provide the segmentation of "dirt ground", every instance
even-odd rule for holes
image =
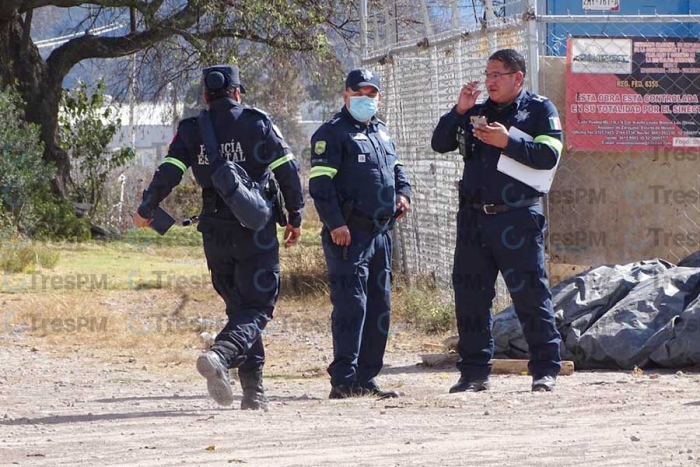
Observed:
[[[491,391],[477,394],[446,394],[457,375],[454,369],[429,370],[418,366],[420,346],[410,338],[394,339],[380,383],[405,394],[399,400],[379,401],[368,398],[337,401],[327,400],[329,385],[324,371],[331,349],[327,335],[294,333],[280,329],[266,336],[269,345],[266,383],[272,406],[268,412],[239,411],[235,402],[233,408],[221,409],[207,398],[205,386],[192,364],[199,350],[191,347],[191,364],[168,366],[144,364],[145,356],[127,354],[105,355],[76,347],[70,352],[43,345],[38,339],[18,333],[0,333],[0,465],[49,466],[164,466],[179,465],[196,466],[244,464],[258,466],[467,466],[633,466],[698,465],[700,457],[700,372],[647,372],[638,376],[627,372],[580,372],[561,378],[555,393],[530,393],[528,376],[494,376]]]

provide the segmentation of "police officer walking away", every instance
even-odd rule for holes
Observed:
[[[375,379],[382,367],[390,322],[390,308],[392,241],[389,233],[395,221],[400,219],[409,211],[411,188],[393,142],[384,123],[375,117],[380,100],[380,77],[369,69],[355,69],[348,74],[343,95],[345,106],[315,132],[310,143],[312,152],[309,190],[323,224],[322,241],[330,283],[330,296],[333,307],[332,324],[334,359],[328,370],[331,377],[331,400],[364,395],[373,395],[381,398],[398,397],[397,392],[381,390]]]
[[[514,49],[502,49],[489,56],[485,73],[485,83],[489,98],[482,104],[475,104],[479,94],[478,81],[463,85],[456,106],[441,118],[432,136],[432,148],[441,154],[458,148],[464,159],[464,169],[459,191],[459,209],[457,219],[457,242],[454,255],[453,283],[459,339],[458,349],[461,360],[456,364],[462,375],[449,392],[476,392],[488,389],[494,343],[491,334],[491,309],[497,275],[500,271],[507,285],[528,344],[530,353],[529,371],[533,377],[531,391],[553,391],[561,365],[560,348],[561,339],[554,322],[551,294],[545,268],[543,233],[547,225],[540,200],[543,193],[497,170],[498,159],[503,154],[534,169],[545,170],[555,168],[562,149],[562,133],[557,111],[547,98],[523,90],[526,65],[523,57]],[[472,123],[471,117],[485,117],[488,124]]]
[[[280,285],[279,248],[274,217],[265,201],[256,204],[256,189],[266,185],[271,170],[284,198],[289,217],[285,232],[285,247],[294,245],[300,237],[303,200],[298,163],[276,127],[265,113],[241,105],[241,93],[246,92],[240,80],[238,67],[220,65],[203,69],[204,98],[209,108],[198,117],[182,120],[166,157],[155,174],[134,217],[135,225],[148,226],[158,205],[180,181],[187,168],[192,167],[195,179],[202,188],[203,206],[198,229],[203,234],[203,245],[214,288],[225,302],[228,322],[217,336],[212,347],[197,359],[197,369],[206,378],[209,394],[220,405],[230,405],[233,401],[233,393],[228,377],[228,369],[237,367],[243,393],[241,409],[266,409],[268,404],[261,379],[265,356],[261,333],[272,316]]]

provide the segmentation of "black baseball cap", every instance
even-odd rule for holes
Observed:
[[[240,80],[239,70],[237,66],[227,65],[217,65],[203,69],[202,79],[205,90],[208,94],[213,96],[226,94],[235,87],[239,88],[241,93],[245,93],[245,89]]]
[[[371,86],[380,91],[380,82],[378,73],[368,69],[362,68],[351,70],[346,78],[345,87],[350,88],[354,91],[359,91],[360,88],[367,86]]]

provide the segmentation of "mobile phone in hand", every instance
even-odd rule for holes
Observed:
[[[473,127],[485,126],[489,125],[488,124],[486,117],[484,116],[478,115],[480,116],[470,116],[470,119]]]
[[[165,234],[175,222],[175,219],[166,211],[162,208],[158,207],[154,212],[150,226],[152,228],[161,235],[165,235]]]

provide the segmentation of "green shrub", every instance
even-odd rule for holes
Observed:
[[[431,278],[419,277],[409,286],[400,285],[393,296],[392,311],[396,318],[414,326],[418,331],[429,334],[443,333],[455,328],[456,323],[453,296],[450,288],[439,287]]]
[[[70,201],[54,198],[47,190],[36,194],[33,198],[32,207],[29,214],[23,223],[22,230],[33,238],[41,240],[65,240],[75,242],[85,241],[91,239],[90,223],[87,218],[79,218],[75,216],[73,205]]]
[[[121,124],[115,106],[105,105],[105,83],[102,79],[91,91],[85,83],[81,83],[74,89],[62,93],[58,125],[59,144],[69,155],[71,162],[71,175],[68,186],[70,197],[77,202],[91,204],[89,215],[94,214],[100,205],[107,180],[113,171],[121,167],[134,158],[135,154],[131,148],[122,148],[111,151],[106,149]]]
[[[180,184],[174,188],[168,197],[162,202],[162,207],[172,215],[175,219],[184,219],[199,214],[202,206],[202,200],[201,189],[194,180],[187,175]]]
[[[34,200],[34,193],[48,189],[50,179],[55,170],[42,160],[43,150],[43,145],[40,141],[40,132],[38,126],[25,121],[23,109],[24,104],[16,91],[9,87],[0,89],[0,209],[3,219],[3,223],[8,223],[16,229],[20,229],[21,224],[25,221]]]

